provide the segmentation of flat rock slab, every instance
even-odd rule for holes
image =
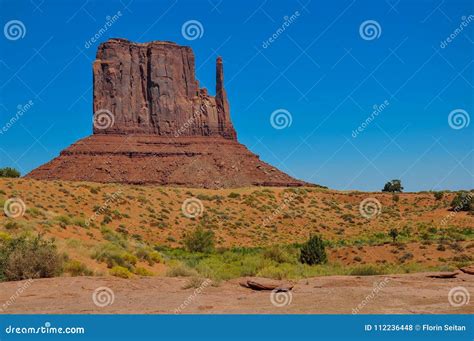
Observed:
[[[466,267],[460,268],[460,272],[461,271],[467,274],[474,275],[474,266],[468,266]]]
[[[426,277],[435,278],[447,279],[450,278],[454,278],[460,273],[457,271],[453,272],[442,272],[435,274],[429,275]]]

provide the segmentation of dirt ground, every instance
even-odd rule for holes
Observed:
[[[28,281],[0,283],[0,308],[3,314],[43,313],[48,314],[169,314],[177,313],[188,314],[350,314],[354,313],[367,314],[474,314],[473,298],[469,301],[470,296],[474,291],[474,275],[460,273],[456,278],[448,279],[429,278],[430,273],[377,276],[332,276],[304,279],[293,283],[294,287],[290,294],[285,292],[274,294],[270,291],[254,291],[239,285],[244,279],[237,279],[221,283],[216,286],[207,282],[185,289],[190,280],[189,278],[150,277],[133,279],[122,279],[111,277],[65,277]],[[452,303],[448,299],[450,291],[457,291],[451,295]]]

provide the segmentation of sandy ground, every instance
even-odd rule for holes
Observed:
[[[16,282],[0,283],[0,306],[5,314],[33,313],[60,314],[129,314],[133,313],[158,314],[180,313],[189,314],[351,314],[358,306],[360,314],[474,314],[473,297],[469,302],[458,307],[452,306],[448,299],[450,290],[458,287],[458,302],[465,303],[468,297],[474,294],[474,276],[462,273],[452,279],[435,279],[427,277],[428,273],[359,277],[353,276],[338,276],[318,277],[296,281],[291,294],[281,293],[276,296],[269,291],[254,291],[239,285],[243,278],[221,283],[217,286],[202,284],[197,293],[195,288],[184,289],[190,278],[177,278],[151,277],[125,280],[112,277],[67,277]],[[94,293],[99,287],[108,287],[107,291],[99,291],[95,298],[99,305],[112,303],[101,307],[94,303]],[[374,296],[374,288],[380,289]]]

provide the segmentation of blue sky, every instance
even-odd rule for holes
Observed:
[[[135,41],[168,40],[193,47],[196,57],[197,79],[213,93],[215,84],[215,56],[221,55],[224,61],[226,86],[231,106],[231,115],[240,140],[264,160],[301,179],[339,189],[380,190],[387,180],[401,178],[407,191],[474,188],[474,122],[465,123],[473,117],[474,50],[474,4],[470,0],[436,1],[406,0],[352,1],[218,1],[162,0],[82,1],[0,0],[0,22],[4,30],[0,40],[0,130],[15,116],[18,107],[32,101],[33,105],[12,125],[0,132],[0,166],[13,166],[25,173],[57,156],[61,150],[92,132],[92,64],[98,43],[88,48],[84,44],[105,25],[108,15],[122,14],[98,40],[104,41],[111,37],[120,37]],[[190,41],[182,35],[182,25],[190,20],[197,20],[202,26],[202,36]],[[275,130],[270,121],[271,113],[284,108],[291,116],[291,125]],[[13,20],[21,21],[20,34],[6,31],[5,26]],[[372,115],[373,120],[354,138],[352,133]],[[375,32],[360,30],[368,20],[375,21]],[[452,110],[462,121],[449,123],[448,118]],[[375,116],[371,113],[386,100],[388,105]],[[293,18],[283,32],[276,33],[293,14]],[[264,44],[273,35],[273,42]],[[441,43],[451,36],[450,42]]]

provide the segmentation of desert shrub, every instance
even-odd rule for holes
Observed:
[[[231,192],[228,196],[228,198],[240,198],[240,194],[235,192]]]
[[[129,269],[121,266],[115,266],[111,268],[109,272],[112,276],[114,276],[122,278],[127,279],[132,277],[132,274]]]
[[[310,237],[308,241],[301,247],[300,254],[300,259],[299,257],[301,263],[310,265],[326,263],[327,257],[325,250],[325,246],[323,241],[321,237],[316,235]]]
[[[265,259],[269,259],[275,261],[273,262],[282,263],[286,263],[284,262],[290,263],[293,261],[288,253],[281,247],[277,246],[273,246],[269,248],[268,248],[263,251],[263,256]]]
[[[150,266],[156,263],[163,263],[163,259],[161,255],[158,251],[151,250],[147,248],[143,247],[140,247],[135,253],[138,258],[139,259],[147,262]]]
[[[17,229],[21,226],[20,225],[18,222],[11,220],[12,221],[7,221],[4,225],[5,229],[10,230]]]
[[[32,278],[43,278],[52,277],[58,275],[62,272],[63,258],[57,251],[53,240],[44,240],[41,235],[33,237],[24,235],[19,237],[4,240],[0,240],[0,280],[20,280]]]
[[[456,212],[461,211],[473,211],[474,209],[474,197],[471,193],[463,191],[462,192],[458,192],[456,196],[453,199],[451,203],[451,209]]]
[[[14,178],[18,178],[21,175],[19,171],[13,168],[9,167],[3,167],[5,168],[0,168],[0,177]]]
[[[398,230],[395,228],[391,228],[389,232],[389,235],[392,239],[395,244],[395,242],[399,234]]]
[[[200,277],[192,277],[182,288],[183,289],[195,288],[194,289],[201,287],[205,281],[206,280]]]
[[[129,253],[120,247],[112,243],[108,243],[101,246],[95,250],[92,257],[100,262],[103,262],[107,264],[107,267],[111,268],[115,266],[125,267],[131,271],[133,271],[134,267],[138,260],[136,256]]]
[[[444,194],[444,192],[440,191],[438,192],[434,192],[434,198],[439,201],[440,200],[443,198]]]
[[[382,269],[379,268],[372,265],[360,265],[362,266],[358,266],[351,270],[350,275],[359,276],[365,276],[380,275],[384,273]]]
[[[180,262],[172,264],[171,265],[168,269],[166,275],[170,277],[185,277],[196,276],[197,274],[195,270],[190,268],[186,266]]]
[[[136,275],[143,276],[152,276],[155,274],[149,270],[145,268],[141,267],[136,267],[135,272]]]
[[[193,231],[186,235],[184,239],[184,243],[188,251],[193,252],[211,252],[214,248],[214,232],[209,230],[205,231],[202,227],[198,227]]]
[[[382,188],[382,192],[391,192],[393,193],[398,192],[402,192],[403,190],[403,188],[401,184],[401,180],[395,180],[397,179],[389,181],[385,184],[383,190]]]
[[[64,272],[69,273],[72,277],[79,276],[89,276],[93,275],[93,271],[89,270],[86,265],[76,260],[69,260],[64,266]]]

